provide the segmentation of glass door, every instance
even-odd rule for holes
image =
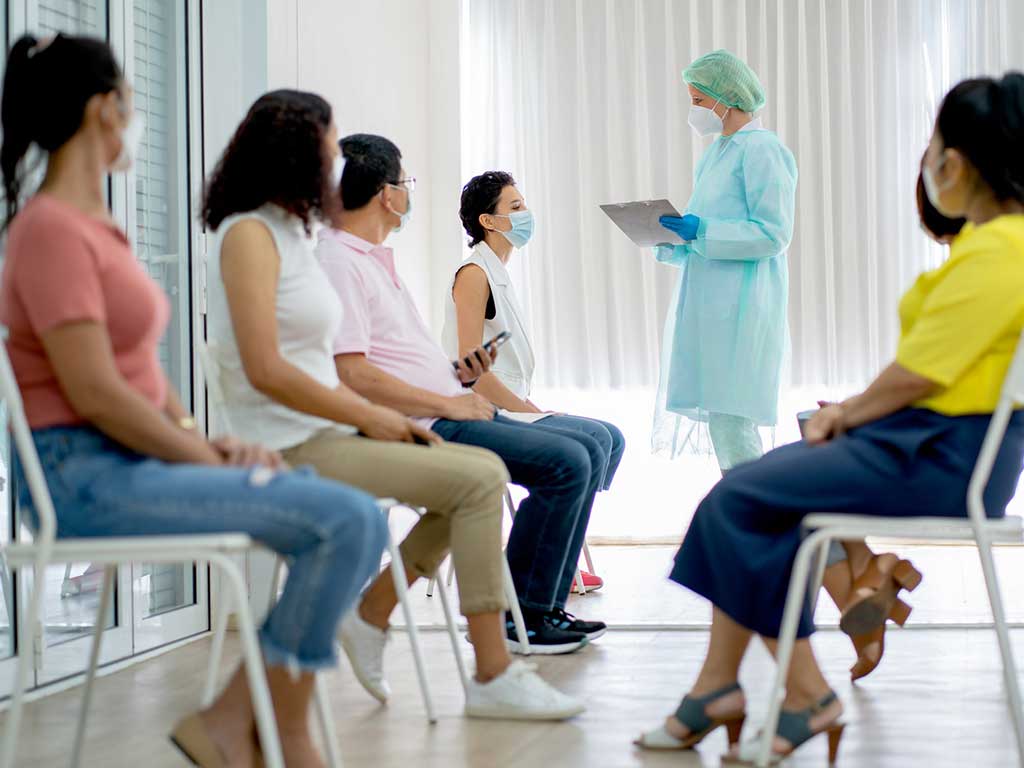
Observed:
[[[124,48],[125,71],[134,88],[134,109],[145,118],[146,128],[135,171],[126,181],[126,220],[136,253],[152,277],[162,286],[172,302],[171,326],[160,346],[161,364],[187,407],[193,399],[194,367],[192,338],[194,313],[191,287],[192,217],[190,213],[190,180],[202,175],[192,176],[189,137],[190,118],[200,119],[191,112],[189,78],[199,74],[189,63],[189,24],[195,9],[180,0],[125,0]],[[131,572],[134,603],[134,648],[137,653],[208,629],[207,569],[191,565],[134,564]]]
[[[164,367],[187,407],[201,381],[194,364],[191,340],[194,326],[192,254],[191,180],[202,176],[191,169],[196,161],[190,152],[190,119],[199,120],[198,112],[190,109],[191,81],[199,88],[199,57],[189,52],[199,41],[188,33],[190,23],[198,30],[198,0],[0,0],[5,5],[3,49],[27,31],[41,38],[60,32],[108,38],[135,92],[135,109],[145,117],[147,128],[134,174],[111,177],[109,189],[112,210],[132,241],[135,252],[151,276],[164,288],[172,302],[172,320],[159,352]],[[108,663],[209,629],[207,568],[194,564],[171,566],[139,563],[119,569],[111,608],[106,617],[101,663]],[[34,683],[40,685],[81,672],[87,663],[103,570],[87,562],[49,567],[44,610],[46,649]],[[0,563],[0,698],[9,693],[13,674],[10,603],[4,571]],[[7,481],[7,440],[0,445],[0,539],[30,538],[29,530],[17,524]],[[27,572],[20,585],[16,578],[11,588],[23,596]]]

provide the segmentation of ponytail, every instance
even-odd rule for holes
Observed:
[[[937,127],[945,147],[958,150],[968,158],[998,200],[1024,202],[1024,94],[1024,74],[1012,71],[1000,79],[984,78],[963,81],[952,89],[943,102],[937,121]]]
[[[4,229],[16,215],[21,189],[21,179],[18,166],[35,139],[35,127],[33,123],[36,112],[33,104],[36,92],[30,72],[32,64],[31,58],[38,45],[36,38],[26,35],[15,43],[8,55],[0,114],[3,130],[3,142],[0,148],[0,172],[2,172],[6,213],[4,223]]]
[[[81,126],[86,105],[94,95],[107,93],[118,88],[122,81],[122,72],[107,42],[93,38],[58,35],[51,39],[40,41],[29,35],[21,37],[13,46],[8,56],[0,113],[3,131],[3,143],[0,149],[0,169],[6,206],[3,228],[7,228],[17,211],[22,193],[23,174],[19,166],[33,143],[46,152],[54,152],[75,135]]]

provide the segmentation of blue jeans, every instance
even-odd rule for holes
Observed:
[[[559,414],[547,417],[538,423],[544,426],[573,431],[577,431],[589,435],[599,442],[606,457],[603,479],[599,489],[605,491],[609,490],[624,453],[625,445],[625,439],[618,427],[610,423],[586,417]]]
[[[279,473],[262,485],[250,469],[167,463],[133,453],[90,427],[36,429],[33,436],[56,511],[59,537],[117,536],[243,532],[289,560],[289,574],[282,594],[260,631],[261,643],[267,664],[311,670],[335,664],[335,630],[342,615],[352,606],[364,584],[378,569],[387,534],[386,524],[372,496],[340,484],[321,479],[308,469]],[[20,503],[36,521],[24,475],[15,463]]]
[[[443,419],[434,423],[433,430],[447,441],[490,449],[504,460],[513,483],[525,487],[530,495],[519,505],[506,552],[519,600],[525,606],[542,612],[563,607],[570,591],[595,496],[605,477],[608,458],[600,442],[577,425],[573,429],[550,424],[551,418],[529,425],[499,416],[492,421],[454,421]]]

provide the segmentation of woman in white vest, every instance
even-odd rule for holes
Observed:
[[[443,345],[453,359],[463,356],[480,346],[481,342],[505,331],[511,334],[490,372],[479,378],[473,390],[492,401],[508,418],[543,424],[543,428],[588,433],[604,446],[607,460],[602,490],[609,488],[623,454],[625,443],[621,431],[613,425],[598,420],[543,411],[529,400],[535,361],[523,314],[518,303],[507,267],[514,251],[527,243],[533,231],[533,217],[509,173],[494,171],[473,177],[462,190],[460,216],[473,252],[456,270],[447,298]],[[589,591],[600,588],[604,582],[594,574],[583,572],[584,587]]]

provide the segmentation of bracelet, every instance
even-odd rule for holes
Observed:
[[[195,431],[197,427],[197,422],[190,414],[189,416],[185,416],[178,419],[177,423],[180,428],[187,431]]]

